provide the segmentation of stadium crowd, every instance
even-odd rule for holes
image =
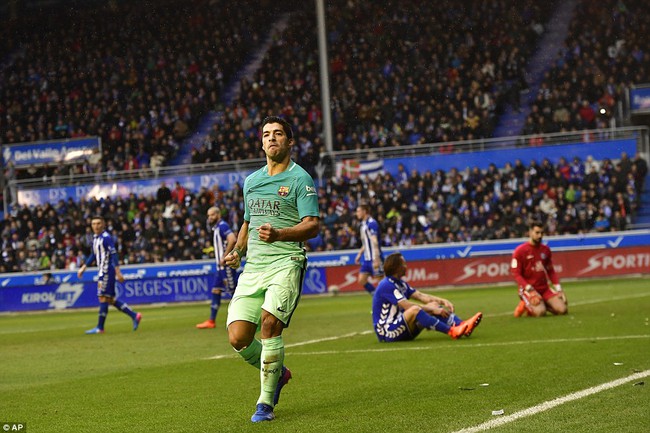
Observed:
[[[327,12],[329,63],[335,150],[365,149],[376,147],[466,140],[492,136],[499,112],[510,96],[513,82],[523,83],[524,66],[541,34],[542,24],[550,17],[551,4],[528,1],[480,2],[467,3],[444,0],[435,4],[423,1],[392,3],[380,9],[370,2],[328,1]],[[323,118],[320,105],[317,41],[311,26],[293,25],[276,41],[253,77],[241,79],[239,95],[218,120],[204,145],[194,151],[193,162],[215,162],[235,159],[259,157],[256,126],[267,113],[280,113],[291,121],[300,145],[299,163],[309,166],[323,149],[321,134]],[[315,22],[313,11],[308,9],[291,18],[297,22]],[[507,13],[516,7],[520,14]],[[516,86],[517,97],[522,86]]]
[[[650,31],[645,13],[648,4],[642,0],[610,0],[598,2],[584,0],[579,2],[570,25],[569,34],[562,49],[558,53],[553,65],[546,73],[532,104],[523,133],[527,135],[588,129],[603,129],[611,126],[619,104],[625,101],[627,87],[636,84],[647,83],[650,72],[650,43],[646,36]]]
[[[102,137],[103,155],[93,155],[86,162],[69,166],[33,167],[17,170],[17,178],[57,177],[69,170],[79,173],[131,170],[167,162],[207,110],[220,112],[205,144],[193,150],[192,163],[260,158],[256,126],[264,115],[277,112],[292,120],[301,144],[301,160],[315,159],[322,148],[320,134],[322,128],[316,35],[312,26],[296,24],[316,21],[313,5],[297,2],[286,9],[294,13],[286,30],[274,43],[254,77],[241,79],[239,95],[229,106],[222,100],[224,88],[243,66],[249,52],[260,46],[263,9],[240,4],[237,8],[221,7],[218,1],[197,0],[186,5],[172,0],[153,5],[110,2],[106,7],[71,10],[64,8],[9,27],[4,32],[10,42],[5,50],[14,53],[9,66],[0,70],[0,80],[11,85],[0,87],[0,140],[8,144],[92,135]],[[337,150],[469,139],[491,136],[499,111],[514,81],[523,82],[523,69],[540,36],[552,6],[531,1],[465,4],[446,0],[435,6],[429,2],[388,3],[381,9],[365,2],[329,1],[327,11],[334,122]],[[44,28],[40,36],[28,30],[35,27]],[[515,6],[520,14],[508,13]]]
[[[524,164],[520,159],[501,167],[491,165],[485,172],[476,167],[460,171],[454,168],[421,173],[404,169],[394,176],[386,172],[373,179],[333,177],[318,191],[322,225],[320,234],[306,243],[309,249],[319,251],[359,248],[358,223],[353,214],[359,202],[370,204],[381,227],[383,246],[405,246],[446,242],[460,242],[521,237],[525,235],[529,219],[542,219],[549,235],[625,230],[638,208],[644,180],[648,170],[646,161],[636,154],[632,159],[623,153],[618,161],[573,158],[571,162],[561,157],[556,165],[545,159]],[[214,204],[220,208],[222,216],[236,232],[241,225],[243,217],[241,188],[236,187],[228,191],[202,188],[198,191],[189,191],[177,182],[171,187],[162,182],[155,196],[82,200],[77,203],[71,200],[31,207],[24,206],[0,223],[1,250],[0,273],[9,272],[63,269],[77,270],[90,252],[92,241],[89,220],[95,214],[106,218],[108,231],[114,236],[121,261],[127,264],[165,262],[209,258],[212,252],[211,235],[205,224],[207,209]]]
[[[53,7],[45,13],[22,16],[19,20],[2,23],[2,59],[9,59],[0,71],[0,141],[6,144],[96,136],[102,139],[102,154],[92,155],[82,164],[17,169],[16,179],[61,176],[71,170],[75,174],[139,169],[163,164],[175,155],[181,142],[196,126],[203,115],[219,105],[224,89],[259,42],[264,16],[249,0],[238,2],[238,7],[224,7],[218,2],[203,0],[188,2],[166,0],[154,2],[109,2],[75,7]]]
[[[441,3],[410,2],[397,8],[380,9],[367,2],[332,1],[327,10],[329,63],[335,151],[426,143],[442,143],[494,136],[496,122],[508,103],[519,111],[523,93],[530,91],[524,68],[535,50],[554,7],[553,2],[487,2],[469,3],[445,1]],[[528,144],[537,146],[543,142],[542,133],[587,131],[615,126],[615,116],[629,86],[647,81],[650,53],[647,38],[647,23],[642,19],[644,7],[642,0],[593,2],[582,0],[577,5],[564,48],[559,52],[553,66],[545,75],[533,101],[522,133],[533,136]],[[241,79],[239,96],[222,113],[204,144],[193,151],[193,162],[199,163],[260,157],[255,126],[267,112],[280,113],[292,121],[301,149],[298,161],[307,166],[313,164],[324,147],[319,132],[322,127],[318,81],[316,39],[310,27],[291,25],[275,43],[252,79]],[[306,9],[295,16],[296,21],[314,22],[312,12]],[[275,66],[278,58],[288,67],[279,69]],[[593,133],[585,133],[585,140],[598,139]]]
[[[219,113],[203,144],[192,149],[191,162],[200,163],[261,158],[257,125],[265,115],[279,113],[291,121],[299,143],[298,163],[313,167],[324,148],[321,135],[322,125],[317,43],[313,27],[299,24],[316,22],[313,5],[289,1],[285,10],[293,14],[284,32],[273,35],[273,44],[252,78],[244,77],[231,104],[223,101],[223,91],[266,35],[258,34],[264,9],[246,7],[224,8],[219,1],[198,0],[186,5],[169,0],[144,13],[143,4],[113,3],[102,9],[65,10],[4,30],[4,34],[25,46],[7,68],[0,69],[0,80],[11,84],[0,89],[0,140],[7,143],[92,135],[101,136],[104,151],[77,165],[16,169],[14,178],[54,178],[67,173],[113,172],[166,164],[207,110]],[[554,7],[553,2],[455,2],[448,0],[434,4],[422,1],[393,4],[380,8],[368,3],[334,0],[326,6],[335,151],[425,143],[443,143],[491,136],[505,104],[519,105],[520,93],[528,88],[524,70],[539,41]],[[579,1],[566,44],[542,84],[526,122],[525,135],[606,127],[627,86],[644,81],[650,57],[646,40],[640,37],[648,27],[636,12],[641,10],[641,0],[593,2]],[[37,25],[48,30],[50,43],[26,30]]]

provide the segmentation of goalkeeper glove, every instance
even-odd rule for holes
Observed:
[[[530,285],[527,285],[523,291],[522,296],[527,300],[529,304],[535,306],[539,305],[542,299],[538,292]]]

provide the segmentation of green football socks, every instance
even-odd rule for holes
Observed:
[[[274,396],[278,382],[282,373],[282,369],[284,358],[284,345],[282,336],[275,337],[261,340],[262,347],[261,356],[261,368],[260,372],[261,384],[261,393],[257,403],[262,403],[267,404],[273,407]]]
[[[253,339],[250,345],[237,352],[245,361],[257,369],[260,369],[260,359],[262,352],[262,344],[258,339]]]

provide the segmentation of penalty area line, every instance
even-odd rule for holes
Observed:
[[[591,395],[623,385],[632,381],[645,378],[650,376],[650,370],[646,370],[628,376],[579,391],[560,397],[542,403],[516,412],[510,415],[493,419],[478,425],[453,432],[454,433],[473,433],[480,432],[507,424],[516,420],[534,415],[567,403],[587,397]]]

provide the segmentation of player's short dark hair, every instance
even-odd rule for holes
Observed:
[[[369,205],[365,203],[362,203],[358,205],[357,208],[363,209],[366,213],[370,213],[371,209]]]
[[[267,124],[273,123],[277,123],[281,125],[285,134],[289,139],[293,139],[293,132],[290,124],[284,119],[280,117],[276,116],[267,116],[262,122],[261,129]]]
[[[101,222],[105,222],[105,218],[103,216],[99,215],[95,215],[91,217],[91,223],[94,220],[98,220],[96,219],[103,221]]]
[[[396,252],[391,254],[385,259],[384,264],[384,273],[389,276],[393,276],[396,272],[401,263],[401,260],[403,257],[402,253]]]
[[[541,220],[535,219],[534,219],[529,222],[529,229],[532,229],[536,227],[544,228],[544,224]]]

